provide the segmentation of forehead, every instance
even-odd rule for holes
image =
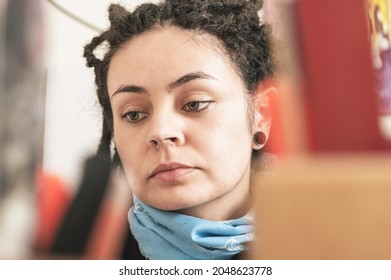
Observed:
[[[117,53],[120,53],[128,48],[134,48],[145,53],[149,50],[164,51],[168,54],[174,48],[179,48],[183,47],[192,49],[193,52],[196,49],[214,52],[222,57],[226,59],[227,57],[220,41],[214,36],[204,32],[183,29],[172,25],[166,25],[168,26],[156,27],[151,30],[147,31],[135,36],[126,43],[124,45]]]
[[[233,75],[239,77],[228,57],[224,51],[218,39],[211,35],[207,34],[202,34],[191,31],[188,31],[172,26],[155,29],[151,31],[145,32],[133,38],[114,54],[110,63],[108,77],[108,86],[110,92],[110,86],[114,83],[119,83],[122,78],[133,79],[137,82],[153,79],[156,81],[164,77],[168,79],[174,79],[186,72],[202,71],[207,73],[212,72],[219,74],[225,72],[229,75]]]

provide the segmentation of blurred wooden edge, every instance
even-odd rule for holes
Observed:
[[[328,260],[359,259],[371,260],[376,259],[391,259],[391,154],[367,154],[343,155],[339,154],[289,159],[284,160],[273,172],[257,173],[254,178],[253,183],[255,195],[255,227],[256,237],[249,255],[249,259],[295,259],[299,260],[308,259]]]

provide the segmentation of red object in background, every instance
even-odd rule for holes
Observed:
[[[59,225],[62,220],[72,198],[71,189],[69,185],[56,175],[40,170],[37,174],[37,224],[34,248],[39,252],[48,252],[57,231]]]
[[[268,97],[269,104],[270,108],[268,109],[271,116],[271,129],[268,141],[265,147],[265,151],[282,157],[308,153],[308,131],[304,124],[304,109],[299,94],[302,90],[299,86],[297,81],[291,76],[284,76],[286,75],[264,82],[266,88],[272,88]]]
[[[325,152],[371,152],[383,150],[386,143],[380,132],[378,120],[379,113],[377,93],[375,89],[374,74],[370,56],[370,49],[365,1],[352,0],[332,0],[324,1],[302,0],[292,4],[299,45],[300,67],[302,68],[304,92],[304,105],[308,114],[306,126],[308,130],[310,151],[314,153]]]
[[[267,152],[279,155],[283,155],[287,154],[289,149],[287,139],[287,132],[284,126],[283,111],[283,107],[281,103],[281,91],[276,94],[269,95],[269,99],[271,111],[271,116],[272,122],[270,134],[264,150]]]

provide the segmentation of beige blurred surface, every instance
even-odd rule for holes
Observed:
[[[261,259],[391,259],[391,154],[382,155],[322,156],[283,161],[272,173],[260,173],[256,175],[254,181],[256,193],[256,241],[252,258]]]

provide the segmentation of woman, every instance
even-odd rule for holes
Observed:
[[[134,206],[129,213],[130,228],[139,248],[132,248],[148,259],[233,259],[245,249],[246,245],[253,237],[250,180],[251,167],[259,160],[260,152],[268,138],[270,127],[270,117],[267,111],[269,90],[265,81],[273,75],[274,69],[269,27],[260,23],[257,11],[262,7],[262,1],[229,0],[223,1],[189,0],[167,0],[157,4],[142,4],[134,12],[129,12],[119,5],[111,5],[109,9],[110,28],[92,40],[85,48],[86,65],[95,69],[97,92],[103,114],[103,130],[98,152],[110,156],[110,146],[114,145],[113,160],[124,172],[134,195]],[[94,51],[104,42],[109,47],[102,61],[95,56]]]

